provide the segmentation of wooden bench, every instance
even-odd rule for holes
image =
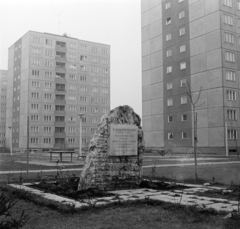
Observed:
[[[59,154],[60,158],[60,162],[62,162],[62,154],[71,154],[71,163],[72,161],[72,154],[76,152],[73,150],[69,151],[71,150],[51,150],[50,152],[49,150],[50,156],[50,161],[52,161],[52,154],[57,153],[55,154]]]

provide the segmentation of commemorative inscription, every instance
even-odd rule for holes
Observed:
[[[137,136],[138,138],[138,128],[137,126],[129,125],[115,125],[111,124],[110,127],[110,146],[109,153],[108,151],[109,156],[129,156],[138,155],[137,140],[138,142]]]

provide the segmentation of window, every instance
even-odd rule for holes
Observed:
[[[31,132],[39,132],[39,127],[37,126],[31,126],[30,131]]]
[[[180,48],[180,53],[187,51],[186,50],[186,45],[181,45]]]
[[[76,106],[69,106],[69,111],[72,112],[76,112]]]
[[[68,138],[68,144],[75,144],[75,138]]]
[[[38,70],[32,70],[32,75],[35,76],[39,76],[40,75],[40,71]]]
[[[45,82],[45,88],[52,88],[52,83],[48,82]]]
[[[95,118],[91,118],[91,123],[98,123],[98,118],[94,117]]]
[[[168,134],[168,140],[173,140],[173,133],[171,132],[169,133]]]
[[[168,57],[172,56],[172,49],[170,49],[166,51],[166,56]]]
[[[230,44],[234,44],[234,35],[229,33],[225,33],[225,42]]]
[[[68,131],[70,132],[68,133],[76,133],[76,127],[69,127]]]
[[[96,73],[98,73],[98,67],[91,67],[91,72]]]
[[[30,141],[31,144],[38,144],[39,143],[38,138],[31,138]]]
[[[85,117],[82,118],[82,123],[87,123],[87,118]]]
[[[39,48],[33,47],[32,49],[32,53],[35,54],[41,54],[41,48]]]
[[[181,121],[187,121],[187,115],[185,114],[184,113],[181,117]]]
[[[76,78],[77,78],[75,74],[69,74],[69,80],[76,80]]]
[[[33,43],[39,43],[40,45],[41,41],[41,38],[39,37],[33,37],[32,39]]]
[[[187,135],[188,137],[187,133],[188,132],[182,132],[182,139],[187,139]]]
[[[237,110],[236,110],[231,109],[227,110],[227,116],[228,120],[237,120]]]
[[[76,64],[69,64],[69,69],[72,70],[76,70],[77,68]]]
[[[76,54],[69,53],[69,59],[72,60],[76,60]]]
[[[181,70],[186,69],[186,62],[181,62],[180,64],[180,68]]]
[[[45,42],[46,45],[52,46],[53,44],[53,40],[49,39],[46,39]]]
[[[179,36],[181,36],[185,34],[185,27],[184,27],[180,29],[179,30]]]
[[[82,128],[82,133],[87,133],[87,128],[85,127]]]
[[[32,87],[40,87],[40,82],[38,81],[32,81]]]
[[[49,122],[53,121],[52,120],[52,116],[44,115],[44,121]]]
[[[102,49],[102,54],[107,55],[108,55],[108,49]]]
[[[80,107],[79,111],[82,113],[86,113],[87,111],[87,107]]]
[[[165,9],[169,9],[171,6],[171,2],[167,2],[165,5]]]
[[[46,57],[47,56],[53,56],[53,50],[45,50]]]
[[[52,132],[52,127],[48,126],[44,126],[44,132]],[[51,116],[50,115],[50,117],[51,117]]]
[[[232,130],[228,130],[228,139],[231,140],[236,140],[237,138],[237,130],[231,129]]]
[[[48,67],[53,67],[53,61],[45,61],[45,66]]]
[[[228,70],[227,69],[225,73],[226,75],[226,80],[231,81],[236,81],[236,72],[234,71]]]
[[[45,93],[44,96],[45,99],[51,100],[52,98],[52,94],[48,93]]]
[[[85,96],[80,96],[80,102],[87,102],[87,97]]]
[[[31,115],[31,121],[39,121],[39,116],[37,115]]]
[[[51,138],[44,138],[43,141],[44,144],[51,144]]]
[[[107,59],[101,59],[101,63],[104,64],[109,64],[109,60]],[[96,57],[97,61],[98,63],[98,59]]]
[[[92,87],[91,90],[93,93],[98,93],[98,88],[96,87]]]
[[[97,47],[91,47],[91,52],[93,53],[97,53],[98,51]]]
[[[69,85],[69,91],[76,91],[76,87],[77,89],[76,85]]]
[[[92,77],[92,82],[94,83],[98,83],[98,78],[96,77]]]
[[[224,23],[228,25],[233,26],[233,17],[229,15],[224,14]]]
[[[82,65],[83,66],[80,66],[81,71],[87,71],[87,67]]]
[[[70,43],[70,49],[74,49],[75,50],[77,46],[75,43]]]
[[[167,90],[173,89],[172,88],[172,82],[168,82],[167,85]]]
[[[235,63],[235,53],[234,53],[227,51],[225,53],[225,61],[233,63]]]
[[[167,69],[167,73],[171,73],[172,71],[172,66],[168,66]]]
[[[41,60],[37,59],[33,59],[32,62],[33,65],[41,65]]]
[[[103,94],[108,94],[108,88],[102,88],[101,91]]]
[[[91,128],[90,130],[91,134],[94,134],[96,132],[96,128]]]
[[[102,98],[102,103],[104,104],[108,104],[108,98]]]
[[[87,87],[85,86],[81,86],[80,85],[79,90],[83,92],[87,92]]]
[[[171,18],[167,18],[166,21],[166,25],[172,24],[171,23]]]
[[[168,116],[168,123],[174,122],[173,121],[173,116]]]
[[[80,45],[81,52],[82,51],[87,51],[87,46],[85,45]]]
[[[87,76],[80,76],[80,81],[87,81]]]
[[[236,100],[236,91],[231,90],[227,90],[227,100],[237,101]]]
[[[187,83],[186,80],[187,79],[182,79],[181,82],[181,87],[185,87]]]
[[[98,108],[94,107],[94,109],[92,106],[91,111],[93,113],[98,113]]]
[[[171,39],[171,33],[170,33],[166,35],[166,41],[172,40]]]
[[[102,108],[102,113],[106,114],[107,113],[109,112],[109,109],[107,108]]]
[[[39,104],[31,104],[31,109],[35,110],[38,109],[39,109]]]
[[[179,19],[181,19],[185,17],[185,11],[181,11],[179,14]]]
[[[31,93],[32,97],[33,98],[38,99],[39,97],[39,93],[37,92],[33,92]]]
[[[76,101],[76,95],[69,95],[68,97],[68,101]]]
[[[172,106],[173,104],[173,99],[167,99],[167,106]]]
[[[223,5],[230,7],[232,7],[232,0],[223,0]]]
[[[44,110],[52,110],[52,105],[48,104],[44,104]]]
[[[80,59],[81,61],[87,61],[87,56],[83,55],[80,56]],[[96,60],[95,62],[99,62],[97,61],[97,58],[94,58],[94,60]],[[93,58],[92,59],[93,60]],[[93,62],[94,62],[94,61]]]
[[[76,122],[76,118],[71,116],[72,117],[68,117],[68,121],[71,122]]]
[[[45,77],[51,78],[53,75],[53,73],[48,71],[45,71]]]
[[[181,104],[186,104],[187,102],[187,96],[182,96],[181,99]]]

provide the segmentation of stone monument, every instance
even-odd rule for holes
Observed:
[[[141,182],[142,176],[142,161],[143,153],[145,148],[144,145],[143,132],[141,126],[141,118],[135,113],[131,107],[124,105],[126,106],[120,106],[103,115],[95,133],[90,143],[89,148],[81,175],[78,187],[78,190],[85,190],[89,188],[95,188],[103,190],[111,190],[119,188],[127,188],[136,187]]]

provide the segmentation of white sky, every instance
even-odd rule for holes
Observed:
[[[121,105],[128,105],[132,107],[136,113],[142,116],[141,96],[141,19],[140,0],[43,0],[39,1],[35,0],[0,0],[0,69],[7,70],[8,48],[27,32],[30,30],[41,32],[46,32],[55,34],[59,34],[59,14],[60,12],[60,34],[67,33],[72,37],[84,40],[107,44],[111,46],[111,109]]]

